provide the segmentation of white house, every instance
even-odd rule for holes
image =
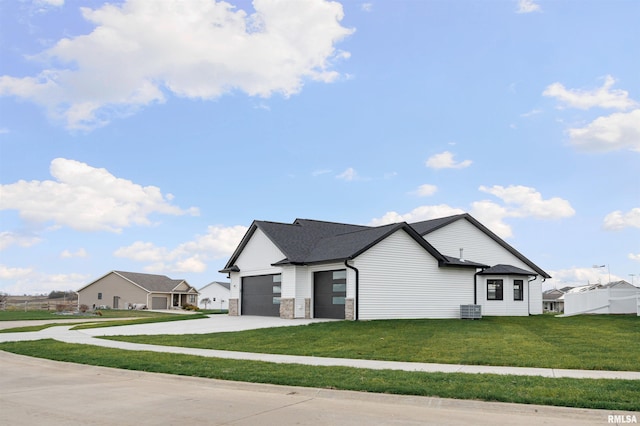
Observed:
[[[338,318],[354,320],[405,318],[460,318],[461,305],[480,304],[483,315],[523,316],[542,313],[542,281],[551,276],[467,213],[411,224],[399,223],[375,227],[299,219],[290,224],[262,221],[254,221],[224,268],[230,279],[229,315],[266,315],[287,318]]]
[[[230,294],[230,283],[226,282],[219,282],[215,281],[206,285],[198,290],[201,308],[228,310]],[[206,306],[202,302],[208,299]]]

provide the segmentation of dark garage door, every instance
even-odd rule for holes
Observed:
[[[314,318],[328,318],[345,319],[346,279],[346,270],[338,270],[334,271],[314,272]]]
[[[280,316],[281,277],[281,274],[269,275],[242,277],[242,294],[241,315],[247,315],[274,316]]]

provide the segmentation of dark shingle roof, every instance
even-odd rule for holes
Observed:
[[[440,218],[424,221],[413,223],[411,225],[419,234],[423,236],[459,219],[465,216],[464,214],[456,215]]]
[[[451,266],[464,266],[480,268],[488,268],[488,265],[471,261],[467,260],[463,260],[458,258],[453,257],[444,255],[444,256],[447,260],[447,263]]]
[[[518,275],[529,276],[538,275],[534,272],[528,271],[511,265],[499,264],[489,268],[479,273],[481,275]]]
[[[319,241],[341,234],[371,228],[364,226],[301,219],[297,219],[293,224],[286,224],[273,222],[259,221],[254,222],[258,228],[264,232],[284,254],[289,262],[296,263],[306,262],[309,255],[316,247]]]
[[[163,275],[148,274],[119,271],[112,271],[145,289],[151,292],[170,292],[181,283],[185,280],[175,280]]]
[[[403,230],[435,258],[440,262],[448,265],[450,259],[441,254],[415,231],[411,226],[404,222],[375,227],[309,220],[305,219],[298,219],[291,224],[263,221],[254,221],[225,267],[221,272],[237,271],[236,260],[256,230],[259,229],[278,247],[285,257],[273,265],[326,263],[351,259],[357,256],[396,231]],[[473,266],[473,263],[463,263],[458,266]]]
[[[304,219],[297,219],[291,224],[266,221],[254,221],[224,268],[220,272],[240,271],[235,263],[242,251],[258,228],[275,244],[285,257],[273,265],[323,263],[352,259],[391,234],[401,229],[405,231],[442,265],[449,266],[487,268],[487,265],[443,255],[426,241],[423,236],[460,219],[465,218],[545,278],[551,277],[513,248],[469,215],[465,213],[416,223],[410,225],[404,222],[375,227]],[[520,275],[536,275],[536,273],[513,267],[505,273]],[[510,265],[496,265],[495,268]],[[500,270],[491,268],[489,270]]]
[[[545,300],[550,301],[559,299],[560,297],[564,295],[564,292],[560,290],[554,289],[550,290],[548,290],[544,292],[543,292],[542,296],[543,300]]]

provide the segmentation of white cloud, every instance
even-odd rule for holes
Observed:
[[[9,247],[9,246],[16,245],[24,248],[32,246],[41,242],[41,238],[35,236],[29,235],[25,235],[18,233],[8,231],[0,232],[0,250],[3,250]]]
[[[568,130],[570,141],[576,148],[586,151],[596,151],[600,152],[624,149],[640,152],[640,108],[627,113],[615,113],[608,116],[603,116],[596,119],[585,127],[581,128],[572,128]]]
[[[362,3],[361,6],[361,10],[365,12],[371,12],[373,9],[373,4],[371,3]]]
[[[604,228],[608,230],[620,230],[626,228],[640,228],[640,208],[634,208],[629,211],[630,212],[624,213],[621,211],[615,211],[607,215],[604,219]]]
[[[170,204],[171,194],[163,195],[158,187],[150,186],[142,186],[125,179],[117,178],[105,169],[94,168],[84,163],[73,160],[58,158],[51,161],[50,172],[56,181],[24,181],[0,186],[3,203],[1,209],[19,211],[20,217],[27,221],[37,223],[52,222],[57,226],[65,226],[82,231],[103,231],[120,232],[123,228],[135,225],[151,225],[150,215],[155,213],[171,215],[197,214],[197,209],[192,208],[187,211]]]
[[[590,267],[575,267],[565,269],[548,271],[553,278],[546,281],[545,283],[545,287],[553,288],[574,287],[598,283],[606,284],[609,280],[609,275],[606,270]],[[624,278],[611,274],[611,282],[621,280]]]
[[[40,4],[58,7],[64,6],[65,0],[37,0],[37,3],[41,3]]]
[[[204,272],[207,268],[207,262],[213,259],[218,259],[230,256],[233,252],[246,232],[248,228],[243,226],[224,227],[218,226],[209,226],[206,234],[196,236],[194,240],[183,243],[172,249],[157,246],[150,242],[136,242],[129,246],[119,248],[114,252],[114,256],[129,259],[148,264],[144,269],[148,272],[164,273],[173,272]]]
[[[352,168],[348,168],[343,172],[335,177],[339,179],[347,181],[351,181],[359,179],[359,176],[357,172]]]
[[[521,218],[532,217],[538,219],[559,219],[573,216],[575,211],[567,200],[556,197],[547,200],[543,199],[541,193],[530,187],[513,185],[506,187],[495,185],[491,187],[479,186],[480,191],[494,195],[503,201],[506,205],[501,205],[488,200],[477,201],[473,203],[471,212],[473,216],[502,238],[508,238],[513,236],[512,227],[503,221],[507,218]]]
[[[567,201],[559,198],[543,199],[540,193],[533,188],[522,186],[510,186],[505,188],[497,185],[490,188],[482,186],[478,190],[497,196],[506,204],[504,206],[488,200],[475,201],[471,205],[470,213],[484,225],[502,238],[510,238],[513,234],[511,226],[503,221],[507,218],[519,218],[532,217],[538,219],[558,219],[572,216],[576,213]],[[381,217],[372,220],[368,225],[377,226],[405,221],[410,223],[464,213],[465,211],[458,208],[454,208],[447,205],[436,205],[432,206],[425,205],[416,208],[405,214],[401,214],[394,211],[387,212]]]
[[[300,92],[306,80],[329,83],[340,77],[332,68],[335,61],[348,58],[349,54],[335,49],[335,45],[354,31],[340,25],[343,15],[342,4],[321,0],[257,0],[253,2],[255,13],[250,15],[226,2],[211,0],[192,1],[166,0],[160,1],[128,0],[121,4],[106,4],[96,9],[80,8],[84,19],[95,26],[91,33],[59,40],[54,46],[33,57],[41,62],[55,64],[34,76],[0,76],[0,95],[19,97],[43,106],[51,117],[63,121],[67,128],[89,130],[108,123],[113,116],[129,115],[145,105],[164,102],[166,92],[191,99],[214,99],[237,89],[251,96],[268,97],[278,92],[286,97]]]
[[[8,267],[5,265],[0,264],[0,279],[6,280],[10,280],[22,278],[27,276],[34,271],[30,268],[16,268]]]
[[[385,172],[383,176],[383,179],[392,179],[399,175],[398,174],[397,172]]]
[[[425,165],[430,168],[437,169],[445,169],[447,168],[460,169],[468,167],[472,164],[472,160],[465,160],[457,163],[454,159],[454,154],[448,151],[446,151],[432,156],[426,161]]]
[[[520,114],[520,116],[524,118],[528,118],[542,113],[542,110],[538,109],[534,109],[526,113]]]
[[[557,82],[550,85],[543,91],[543,96],[552,97],[557,99],[565,106],[581,109],[589,109],[594,107],[623,110],[629,109],[637,105],[638,103],[628,97],[628,92],[620,89],[610,90],[616,80],[610,75],[605,77],[605,81],[602,87],[590,90],[572,89],[566,89],[562,84]]]
[[[0,134],[8,134],[10,133],[9,129],[2,127],[4,128],[0,128]]]
[[[405,214],[400,214],[394,211],[388,212],[381,217],[372,219],[369,223],[370,226],[379,226],[393,223],[404,222],[413,223],[421,221],[464,213],[464,211],[460,209],[451,207],[447,205],[441,204],[442,205],[428,206],[420,206]]]
[[[495,185],[491,187],[480,186],[479,190],[493,195],[504,201],[507,205],[508,216],[515,217],[534,217],[540,219],[556,219],[570,217],[574,215],[575,211],[567,200],[556,197],[550,199],[544,200],[541,194],[533,188],[524,186],[512,185],[505,187],[499,185]]]
[[[629,259],[634,260],[640,262],[640,253],[634,254],[635,253],[630,253],[628,256]]]
[[[513,232],[511,226],[504,222],[504,219],[510,216],[509,209],[487,200],[482,201],[477,201],[472,203],[471,208],[471,214],[493,232],[502,238],[509,238],[513,236]]]
[[[434,185],[430,184],[424,184],[419,186],[416,190],[411,193],[413,194],[422,197],[430,196],[436,193],[438,188]]]
[[[518,8],[515,13],[529,13],[541,11],[541,7],[536,3],[532,0],[519,0],[518,4]]]
[[[69,250],[64,250],[60,255],[60,257],[64,259],[69,258],[84,258],[88,257],[88,254],[84,248],[79,248],[76,252],[72,252]]]
[[[87,284],[87,282],[90,276],[76,273],[62,274],[49,274],[40,272],[32,268],[15,268],[4,265],[0,265],[0,280],[12,281],[12,284],[3,285],[0,291],[13,295],[32,294],[47,294],[54,290],[59,291],[76,290]]]
[[[330,169],[320,169],[312,172],[312,176],[318,176],[326,174],[332,173],[332,170]]]

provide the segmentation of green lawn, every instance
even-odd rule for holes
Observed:
[[[486,317],[478,321],[444,320],[403,320],[317,323],[304,326],[273,328],[231,333],[199,335],[121,336],[108,337],[114,340],[164,345],[253,352],[330,357],[461,364],[606,370],[640,370],[640,317],[627,315],[611,316],[580,316],[564,318],[544,315],[528,317]]]
[[[54,311],[36,310],[7,310],[5,311],[0,311],[0,321],[15,321],[38,320],[52,320],[75,319],[85,319],[89,320],[97,318],[121,318],[140,317],[138,318],[169,316],[173,314],[139,310],[101,310],[102,315],[96,315],[91,312],[84,314],[61,314]]]
[[[524,376],[506,376],[486,374],[430,373],[360,369],[344,367],[323,367],[208,358],[186,355],[137,351],[129,351],[86,345],[69,344],[49,340],[23,342],[0,343],[0,350],[31,356],[78,363],[136,370],[228,380],[372,392],[454,398],[614,410],[640,411],[640,381],[620,380],[560,379]]]
[[[62,315],[50,312],[42,311],[28,311],[24,312],[10,311],[0,311],[0,321],[20,321],[51,320],[56,321],[68,319],[81,320],[86,320],[86,323],[78,323],[74,328],[110,327],[124,325],[140,324],[161,322],[178,321],[202,318],[206,315],[200,312],[188,315],[146,311],[118,310],[104,310],[101,315],[90,314]],[[0,333],[25,332],[33,332],[54,326],[69,325],[69,323],[62,323],[51,322],[43,325],[36,325],[10,328],[0,330]],[[97,319],[108,319],[111,321],[105,322],[93,322]],[[207,311],[207,313],[216,313]]]

